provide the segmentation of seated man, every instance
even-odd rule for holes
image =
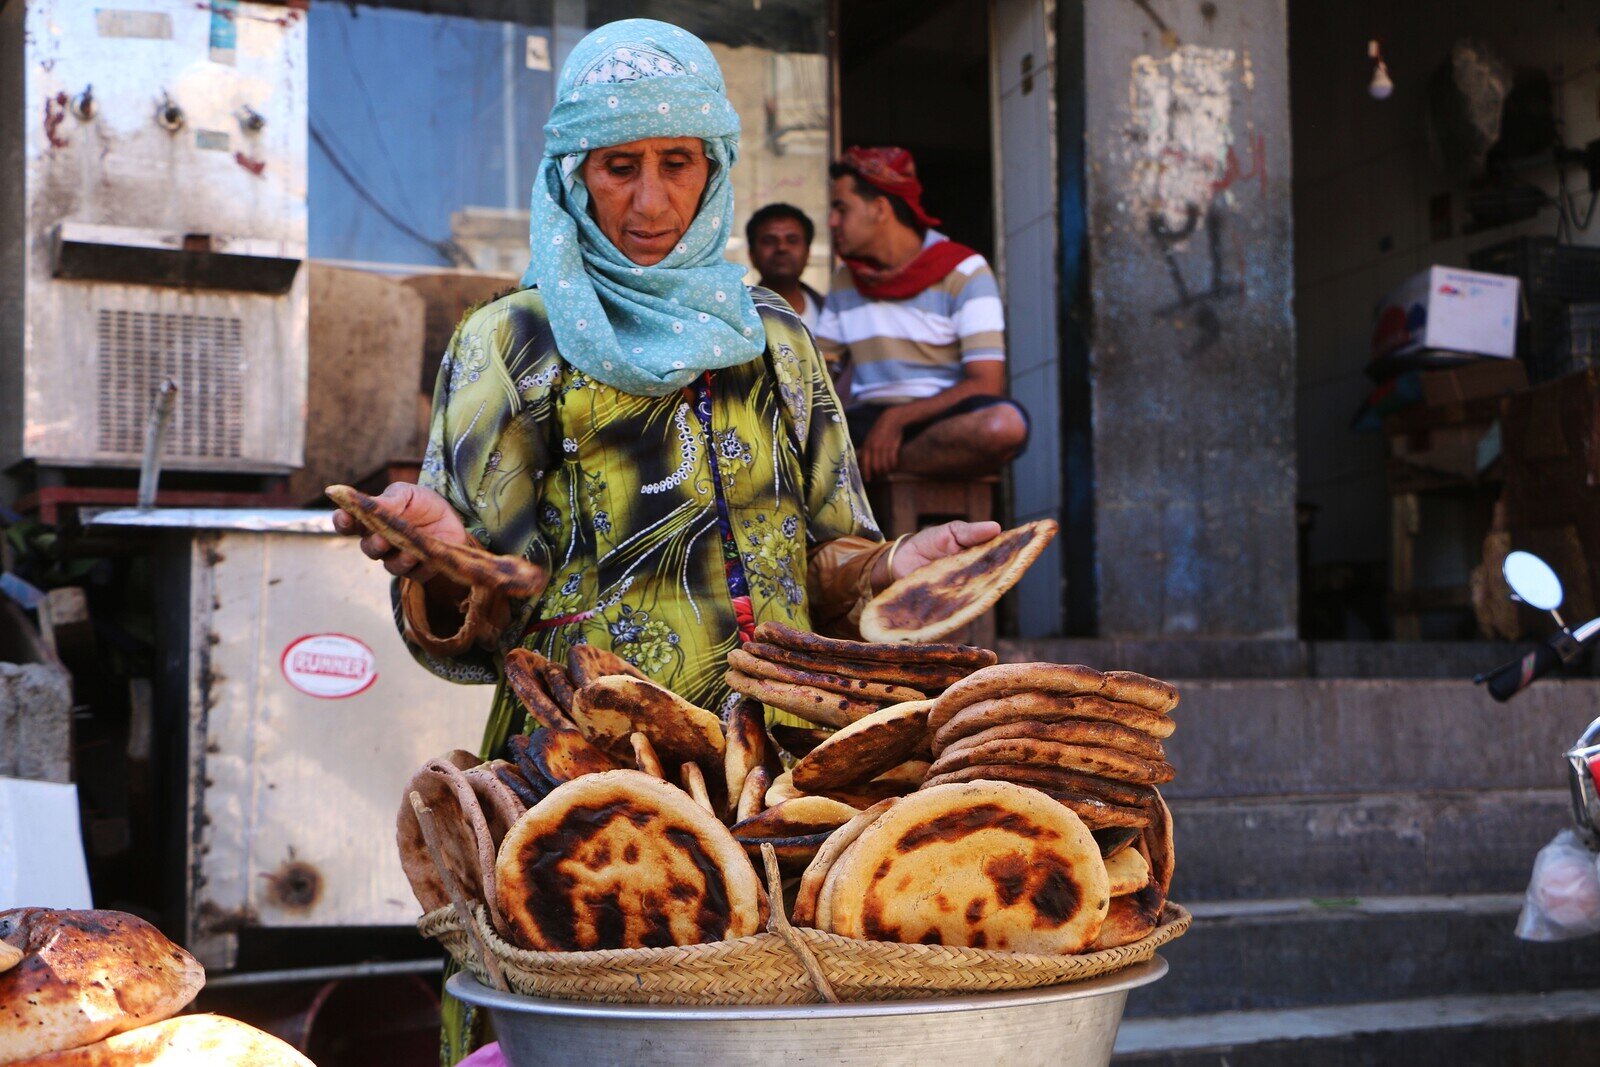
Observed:
[[[939,221],[924,211],[912,156],[901,148],[851,148],[833,167],[829,223],[834,249],[846,264],[836,274],[815,333],[819,348],[830,361],[847,356],[853,376],[846,414],[863,476],[872,480],[896,471],[932,477],[959,478],[994,473],[1024,449],[1028,434],[1027,415],[1019,405],[1005,397],[1003,313],[996,280],[983,256],[931,229]]]
[[[786,203],[772,203],[756,211],[747,223],[746,232],[749,258],[760,276],[758,284],[782,297],[796,312],[807,329],[815,333],[823,304],[823,296],[800,279],[808,264],[810,248],[815,232],[813,221],[798,208]]]

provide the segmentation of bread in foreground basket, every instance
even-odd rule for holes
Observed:
[[[638,771],[618,770],[584,776],[559,786],[520,819],[503,841],[496,863],[497,898],[515,940],[527,948],[560,951],[689,945],[747,936],[761,929],[764,895],[752,864],[727,828],[679,788]]]
[[[1038,790],[1008,783],[979,781],[927,788],[895,802],[837,857],[824,882],[818,913],[826,912],[833,932],[867,940],[952,945],[1035,953],[1077,953],[1092,943],[1106,917],[1110,902],[1109,881],[1098,846],[1080,818]]]

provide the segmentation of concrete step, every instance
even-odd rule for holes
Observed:
[[[1600,1041],[1600,998],[1590,988],[1515,995],[1442,997],[1273,1011],[1237,1012],[1125,1021],[1118,1034],[1114,1062],[1119,1067],[1352,1067],[1356,1065],[1448,1064],[1452,1067],[1543,1067],[1596,1062]],[[1129,1003],[1144,993],[1135,990]]]
[[[1434,790],[1558,790],[1566,788],[1562,753],[1600,711],[1600,681],[1567,681],[1536,684],[1510,705],[1500,705],[1464,681],[1295,680],[1291,681],[1198,681],[1180,684],[1184,698],[1173,716],[1179,727],[1166,744],[1178,777],[1162,790],[1170,798],[1408,792]]]
[[[1593,988],[1600,999],[1600,955],[1592,941],[1529,944],[1512,935],[1522,895],[1366,897],[1348,901],[1281,900],[1185,903],[1196,917],[1187,935],[1162,950],[1172,966],[1168,977],[1129,1000],[1129,1016],[1182,1016],[1197,1013],[1291,1008],[1397,999]]]
[[[1520,893],[1525,887],[1535,852],[1568,822],[1568,796],[1563,790],[1457,791],[1312,796],[1172,799],[1178,861],[1173,889],[1173,899],[1215,901],[1285,897],[1343,897],[1368,895]]]

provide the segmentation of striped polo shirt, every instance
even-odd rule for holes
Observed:
[[[931,397],[960,382],[962,363],[985,360],[1004,361],[1004,317],[998,286],[989,264],[976,253],[958,264],[944,279],[915,296],[902,300],[872,300],[858,292],[848,268],[841,268],[834,277],[815,333],[819,349],[831,361],[848,349],[853,376],[849,404],[894,404]],[[930,229],[924,247],[946,239]]]

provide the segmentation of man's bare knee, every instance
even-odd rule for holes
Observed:
[[[1016,407],[1010,404],[997,404],[983,411],[983,439],[991,452],[1009,458],[1019,450],[1026,441],[1028,430],[1026,422]]]

